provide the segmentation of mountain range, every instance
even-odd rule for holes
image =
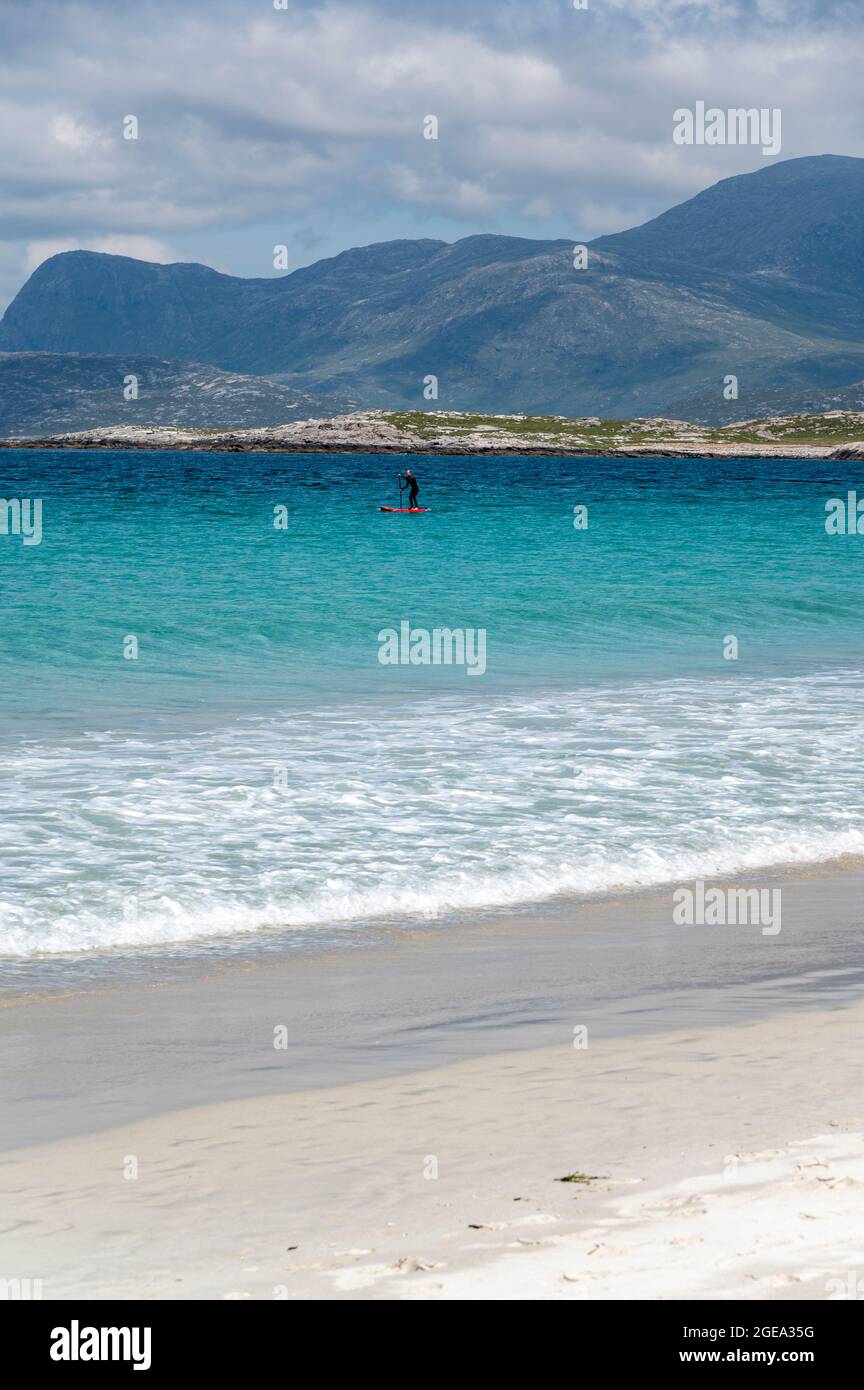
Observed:
[[[642,226],[587,242],[587,267],[574,268],[576,237],[546,242],[498,235],[474,235],[452,244],[430,239],[393,241],[351,250],[278,278],[243,279],[194,264],[161,265],[85,250],[54,255],[35,270],[0,321],[0,352],[112,356],[124,375],[139,356],[205,366],[313,397],[374,407],[614,416],[674,415],[713,424],[755,417],[774,398],[785,411],[813,408],[813,402],[860,399],[864,360],[864,159],[824,155],[774,163],[756,172],[724,180]],[[738,399],[724,399],[724,380],[737,377]],[[424,380],[437,377],[438,398],[424,399]],[[99,422],[116,424],[126,417],[116,411]]]

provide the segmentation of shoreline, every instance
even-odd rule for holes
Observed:
[[[861,1261],[856,1212],[864,1179],[864,1089],[856,1046],[864,1023],[864,944],[859,940],[863,869],[832,864],[747,879],[783,887],[783,930],[771,938],[745,927],[707,931],[670,922],[671,889],[496,919],[449,931],[416,926],[389,943],[303,959],[250,962],[186,980],[27,1000],[0,1012],[6,1067],[0,1082],[8,1145],[2,1155],[9,1214],[2,1239],[3,1264],[20,1278],[41,1279],[43,1298],[131,1299],[783,1299],[840,1297]]]
[[[315,444],[307,440],[299,444],[283,442],[245,444],[201,442],[129,442],[117,439],[72,442],[47,438],[27,440],[0,440],[0,449],[79,450],[105,450],[131,452],[196,452],[286,454],[293,456],[351,454],[367,456],[421,457],[606,458],[689,458],[696,459],[727,458],[761,460],[775,459],[806,460],[855,459],[864,457],[864,451],[839,455],[834,448],[815,446],[767,446],[689,447],[678,445],[604,449],[595,446],[558,448],[550,447],[481,446],[457,447],[450,443],[427,448],[408,445],[391,445],[375,442],[364,444]]]
[[[329,1089],[572,1040],[574,1025],[586,1025],[592,1038],[640,1036],[681,1028],[745,1023],[777,1013],[844,1005],[864,997],[864,945],[858,933],[864,871],[834,864],[797,871],[746,875],[747,885],[783,888],[783,927],[775,937],[751,927],[700,928],[676,925],[672,919],[672,888],[495,915],[449,927],[426,923],[402,924],[377,941],[306,955],[265,955],[174,975],[170,958],[162,974],[101,988],[20,997],[0,1012],[0,1036],[7,1062],[0,1084],[7,1151],[92,1132],[199,1104]],[[713,883],[743,884],[741,874]]]
[[[43,952],[30,956],[0,955],[0,1010],[129,987],[162,984],[161,973],[166,967],[177,972],[170,982],[200,982],[217,975],[263,965],[289,966],[301,959],[337,956],[345,949],[365,951],[397,949],[400,940],[427,937],[431,948],[438,939],[460,931],[499,929],[509,925],[560,917],[600,907],[626,912],[667,898],[676,888],[701,879],[707,887],[735,887],[744,876],[761,885],[791,884],[816,877],[840,877],[859,873],[864,888],[864,854],[843,853],[824,859],[766,863],[713,873],[707,871],[685,880],[678,878],[580,893],[563,893],[546,898],[488,904],[459,910],[451,909],[427,916],[419,913],[401,918],[394,913],[338,921],[276,927],[259,926],[248,930],[139,945],[113,945],[94,950]],[[79,970],[82,983],[60,989],[13,984],[12,975],[61,973],[67,978],[70,970]],[[324,926],[333,934],[324,941],[313,934]]]
[[[162,425],[116,425],[0,441],[0,448],[289,453],[293,455],[340,454],[458,457],[573,457],[646,458],[855,459],[864,457],[864,412],[845,411],[765,417],[710,427],[664,417],[628,419],[575,418],[436,411],[390,411],[373,409],[322,419],[310,419],[261,427],[202,429]]]
[[[855,1042],[864,1023],[864,1003],[807,1015],[783,1014],[748,1024],[661,1034],[510,1053],[343,1087],[203,1105],[5,1156],[6,1182],[15,1199],[3,1247],[7,1266],[42,1281],[45,1299],[520,1299],[735,1298],[756,1300],[840,1297],[860,1258],[855,1215],[864,1172],[863,1095]]]

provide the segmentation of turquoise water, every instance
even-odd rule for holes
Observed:
[[[382,515],[405,461],[388,457],[23,451],[0,454],[3,496],[43,499],[42,544],[0,534],[0,712],[2,716],[0,950],[8,960],[73,953],[273,939],[274,932],[318,942],[375,919],[425,917],[625,888],[759,865],[815,861],[864,850],[861,712],[864,536],[827,536],[824,502],[859,485],[860,464],[817,461],[418,458],[424,516]],[[381,665],[378,634],[407,621],[413,629],[483,629],[487,651],[483,675],[445,665]],[[588,530],[573,529],[575,505],[588,506]],[[726,636],[738,638],[738,660],[723,659]],[[274,528],[274,507],[287,507],[287,529]],[[137,660],[124,659],[124,639],[137,638]]]

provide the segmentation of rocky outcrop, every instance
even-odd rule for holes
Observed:
[[[829,457],[837,459],[864,460],[864,441],[857,441],[839,447],[832,452]]]
[[[369,410],[325,419],[306,419],[268,427],[219,431],[126,425],[4,442],[0,447],[27,447],[254,452],[470,455],[686,457],[858,457],[838,447],[837,440],[861,431],[864,415],[820,417],[779,417],[713,430],[702,429],[686,422],[661,418],[613,421],[598,418],[532,417],[521,415],[482,416],[439,412],[402,414]],[[843,449],[863,449],[844,442]]]

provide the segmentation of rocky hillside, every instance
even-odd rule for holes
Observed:
[[[121,425],[227,428],[259,425],[348,410],[356,401],[319,397],[262,377],[250,377],[224,372],[212,367],[155,357],[30,353],[0,354],[0,434],[4,437],[86,430],[110,423]],[[130,375],[138,380],[138,399],[124,399],[124,383]]]
[[[706,424],[753,418],[773,393],[787,393],[789,410],[801,408],[800,393],[817,400],[864,378],[864,159],[822,156],[781,162],[720,183],[642,227],[590,242],[587,269],[573,269],[573,238],[545,242],[483,234],[450,245],[434,240],[396,241],[350,251],[280,278],[241,280],[198,265],[159,265],[83,251],[55,255],[35,271],[0,323],[0,348],[10,351],[92,352],[183,358],[245,375],[274,375],[295,390],[352,397],[366,407],[424,407],[424,377],[436,376],[441,409],[631,416],[679,413],[691,401]],[[729,373],[739,378],[738,400],[724,400],[722,382]]]

